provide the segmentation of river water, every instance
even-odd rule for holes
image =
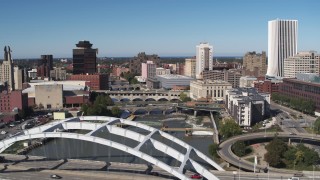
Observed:
[[[66,139],[55,139],[42,146],[32,150],[28,153],[29,155],[42,156],[54,159],[61,159],[65,158],[93,160],[111,162],[117,162],[146,164],[145,161],[129,154],[109,147],[97,144],[78,140]],[[185,121],[180,119],[165,121],[162,120],[174,117],[176,117],[171,115],[146,115],[137,117],[135,121],[149,125],[156,128],[160,128],[164,124],[170,127],[191,127]],[[170,134],[184,141],[207,155],[208,155],[208,146],[214,142],[212,136],[185,136],[185,132],[171,132]],[[174,166],[178,166],[181,164],[173,158],[155,149],[151,143],[147,143],[142,146],[140,150],[154,157],[155,157],[169,165]],[[95,136],[102,137],[107,137],[113,141],[120,142],[134,148],[139,143],[130,139],[111,134],[104,130],[96,133]],[[152,138],[156,139],[181,152],[181,153],[185,153],[186,149],[161,137],[158,133],[152,136]],[[128,129],[145,134],[148,134],[145,130],[133,127],[127,127]],[[190,155],[199,161],[193,154]]]

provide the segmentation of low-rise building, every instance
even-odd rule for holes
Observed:
[[[211,80],[222,80],[231,83],[233,88],[238,87],[239,87],[240,79],[242,75],[242,73],[241,69],[228,69],[230,70],[225,69],[223,70],[204,70],[202,75],[204,80],[208,79]]]
[[[90,87],[90,90],[108,90],[108,74],[78,74],[76,75],[72,75],[67,79],[70,80],[86,81],[91,82],[87,85]]]
[[[240,126],[245,127],[249,127],[263,120],[269,116],[270,108],[270,94],[263,93],[259,93],[253,88],[236,88],[234,89],[226,90],[226,99],[225,103],[227,109],[230,114]]]
[[[240,83],[239,87],[254,87],[254,82],[258,80],[257,79],[256,77],[244,76],[240,78]]]
[[[320,83],[310,82],[301,80],[294,78],[284,78],[282,83],[280,84],[279,89],[279,93],[286,96],[299,98],[303,100],[309,100],[315,102],[316,110],[315,114],[320,117]]]
[[[60,80],[58,81],[65,80],[66,80],[66,76],[67,76],[66,70],[65,70],[61,68],[55,68],[52,70],[50,70],[50,75],[51,79],[56,80]]]
[[[168,74],[166,75],[160,75],[156,76],[157,80],[160,82],[162,88],[167,89],[171,89],[174,88],[172,87],[177,85],[180,86],[190,86],[190,81],[194,80],[193,79],[193,78],[185,76],[172,74]]]
[[[224,81],[218,80],[194,80],[196,81],[191,81],[190,86],[190,96],[191,98],[196,100],[202,98],[212,99],[214,101],[223,101],[225,96],[225,91],[232,88],[232,85],[229,83]]]
[[[156,75],[164,75],[171,74],[170,69],[167,69],[159,67],[160,68],[156,68]]]
[[[35,85],[35,103],[39,108],[50,109],[59,109],[63,108],[63,85],[59,84],[54,84],[56,85]]]
[[[271,79],[264,79],[266,80],[262,80],[256,81],[254,83],[254,88],[255,88],[259,91],[257,92],[262,92],[271,94],[271,95],[276,92],[279,92],[279,84],[282,83],[282,80],[273,79],[269,80]]]
[[[15,90],[17,91],[12,91],[10,92],[6,91],[2,91],[0,94],[0,112],[7,112],[18,111],[24,109],[28,107],[28,97],[26,93],[22,93],[22,91],[20,90]]]

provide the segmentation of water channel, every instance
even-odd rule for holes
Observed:
[[[54,139],[43,146],[31,150],[28,155],[43,156],[54,159],[61,159],[65,158],[93,160],[111,162],[133,163],[146,164],[146,162],[127,153],[105,146],[89,142],[69,139]],[[166,126],[173,127],[190,127],[184,119],[187,115],[161,115],[151,115],[137,116],[135,121],[140,122],[159,129],[165,124]],[[208,155],[208,146],[214,142],[212,136],[203,136],[199,135],[193,136],[186,136],[184,132],[168,132],[172,135],[186,142],[207,155]],[[142,146],[141,151],[145,152],[172,166],[178,166],[181,164],[173,158],[155,149],[151,143],[147,143]],[[120,142],[134,148],[139,143],[133,140],[108,133],[107,130],[103,130],[96,133],[95,136],[102,137],[107,137],[113,141]],[[161,137],[158,133],[152,136],[152,137],[185,154],[186,149]],[[147,132],[144,129],[129,126],[128,129],[145,134],[146,136]],[[210,127],[213,125],[207,122],[203,126]],[[196,158],[194,159],[198,160],[200,159]],[[197,157],[192,155],[190,156]]]

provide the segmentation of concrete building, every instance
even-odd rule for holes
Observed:
[[[184,75],[190,77],[195,78],[196,76],[196,59],[194,58],[188,58],[190,59],[185,59],[185,62]]]
[[[141,52],[131,60],[130,59],[129,67],[129,71],[137,75],[141,75],[141,70],[142,66],[141,65],[142,63],[146,63],[148,61],[153,61],[156,66],[159,67],[160,65],[160,57],[159,59],[158,55],[152,54],[154,55],[146,55],[145,52]]]
[[[212,70],[213,62],[213,47],[208,44],[210,43],[200,43],[200,45],[197,45],[196,48],[196,78],[198,79],[202,77],[201,75],[204,70]]]
[[[305,100],[309,100],[315,102],[316,110],[315,114],[320,117],[320,83],[310,82],[305,81],[293,78],[284,78],[282,83],[280,84],[279,89],[279,93],[286,96],[299,98]]]
[[[191,81],[194,79],[186,76],[171,74],[168,75],[160,75],[156,76],[156,78],[160,83],[162,88],[167,89],[172,89],[174,85],[175,86],[190,86],[190,81]]]
[[[156,75],[164,75],[171,74],[170,69],[167,69],[159,67],[157,68],[156,69]]]
[[[68,80],[77,81],[86,81],[89,83],[85,84],[91,89],[89,90],[108,90],[108,74],[79,74],[75,75],[70,75],[68,78]]]
[[[226,90],[226,107],[229,113],[241,127],[249,127],[263,120],[268,117],[270,109],[270,94],[259,93],[253,88],[236,88],[234,89]]]
[[[295,55],[287,58],[284,61],[284,77],[289,78],[295,78],[297,73],[319,73],[319,71],[320,55],[315,51],[311,51],[307,52],[297,52],[299,53]]]
[[[146,79],[155,77],[156,73],[156,64],[152,61],[148,61],[145,63],[141,63],[141,74],[142,78]]]
[[[7,112],[18,111],[24,109],[28,107],[28,96],[26,93],[22,93],[22,91],[20,90],[16,90],[14,91],[9,92],[7,91],[2,91],[0,94],[0,112]]]
[[[32,69],[28,71],[28,77],[32,79],[37,79],[37,69]]]
[[[191,98],[196,100],[202,98],[211,99],[214,101],[223,101],[225,96],[225,91],[232,88],[232,85],[229,83],[224,81],[218,80],[196,80],[190,82],[190,96]]]
[[[41,59],[38,60],[37,69],[37,77],[40,77],[42,79],[46,78],[50,78],[50,72],[53,68],[53,56],[51,55],[41,55]]]
[[[240,81],[241,76],[242,78],[242,70],[240,69],[231,69],[227,70],[225,69],[223,70],[205,70],[202,75],[204,80],[222,80],[231,83],[233,88],[239,87]]]
[[[267,71],[266,52],[264,51],[262,51],[261,55],[260,53],[256,53],[255,51],[251,52],[248,52],[244,55],[243,60],[243,64],[244,74],[250,76],[261,77],[266,75]]]
[[[67,74],[65,69],[59,68],[54,68],[54,69],[50,71],[50,76],[52,80],[62,81],[67,79]]]
[[[268,65],[267,76],[274,76],[284,77],[284,60],[289,57],[293,56],[297,53],[298,25],[298,20],[283,20],[277,19],[268,22]]]
[[[161,88],[161,84],[160,81],[155,78],[148,78],[146,82],[147,88],[152,89],[160,89]]]
[[[239,87],[243,88],[246,87],[254,87],[254,82],[258,80],[257,79],[256,77],[244,76],[240,78],[240,83]]]
[[[39,108],[50,109],[59,109],[63,108],[63,85],[59,84],[53,84],[51,85],[35,85],[35,103]]]
[[[22,69],[18,69],[20,68],[17,66],[15,66],[14,69],[14,84],[15,90],[22,90],[23,88],[23,86],[22,86],[24,82],[24,74]]]
[[[96,61],[96,55],[98,51],[98,49],[92,49],[92,44],[88,41],[79,41],[77,45],[76,43],[76,49],[73,49],[73,74],[93,74],[97,72]]]
[[[8,90],[10,91],[14,90],[14,69],[12,60],[11,51],[10,47],[5,46],[4,51],[4,59],[1,65],[0,66],[0,82],[4,84],[6,84]]]

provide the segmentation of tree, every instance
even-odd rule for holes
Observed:
[[[232,119],[226,119],[224,122],[224,124],[221,120],[220,127],[220,133],[222,137],[226,139],[236,135],[238,135],[242,134],[242,130],[238,124]]]
[[[320,132],[320,117],[318,117],[316,121],[314,123],[313,129],[316,134],[319,134]]]
[[[180,100],[183,102],[191,101],[191,98],[187,96],[188,95],[183,92],[181,92],[180,95]]]
[[[270,166],[275,167],[279,167],[281,164],[282,163],[280,155],[274,151],[269,152],[269,151],[264,155],[264,160],[265,158],[266,162],[268,162]]]
[[[116,106],[114,106],[114,108],[113,106],[111,110],[112,116],[119,117],[120,117],[121,113],[122,112],[120,108]]]
[[[244,142],[242,141],[237,141],[237,142],[233,144],[231,148],[234,154],[240,157],[244,156],[245,154],[246,156],[246,150],[247,148]]]
[[[209,153],[212,157],[216,158],[219,157],[217,153],[217,152],[219,149],[219,145],[215,143],[211,144],[210,144],[208,148]]]
[[[276,134],[272,141],[265,147],[267,151],[266,155],[265,153],[265,158],[266,162],[268,162],[270,166],[277,167],[279,167],[282,163],[281,158],[284,157],[285,152],[287,151],[288,147],[286,143],[280,139],[279,139],[277,135]]]

